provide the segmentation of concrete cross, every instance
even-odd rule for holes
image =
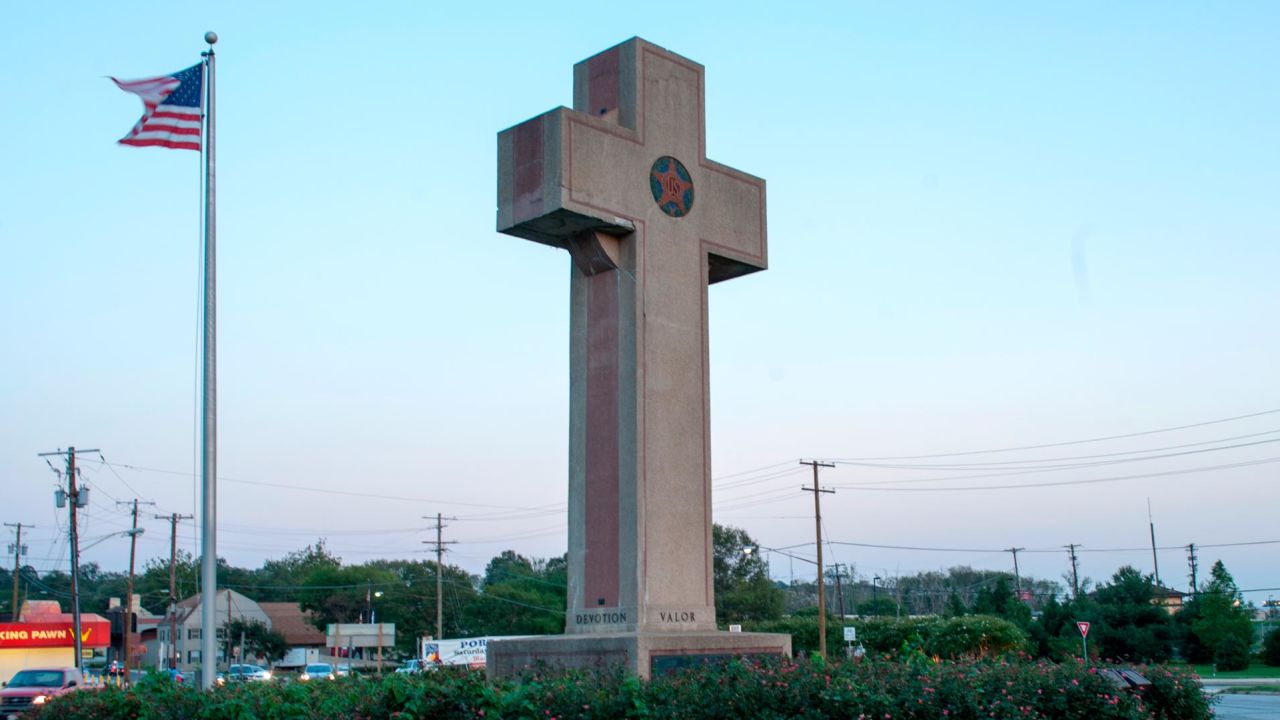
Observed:
[[[712,571],[707,330],[707,286],[766,268],[765,181],[705,158],[704,68],[637,37],[577,64],[574,69],[574,109],[558,108],[500,133],[498,231],[568,250],[571,256],[571,390],[569,482],[569,582],[567,634],[715,630]]]

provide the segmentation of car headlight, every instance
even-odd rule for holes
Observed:
[[[307,681],[310,679],[310,675],[304,672],[299,675],[299,680],[303,681]]]
[[[41,705],[45,703],[49,699],[47,695],[42,695],[34,696],[32,703],[35,705]]]
[[[268,671],[263,674],[264,679],[269,680],[272,678],[272,672]]]

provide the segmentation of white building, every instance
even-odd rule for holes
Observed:
[[[173,614],[168,614],[159,622],[154,641],[146,642],[148,658],[165,658],[176,648],[177,668],[185,672],[199,667],[201,663],[202,615],[202,594],[197,594],[178,603]],[[270,628],[272,624],[271,619],[255,601],[233,590],[223,589],[217,591],[215,598],[215,624],[217,636],[217,665],[223,667],[227,665],[224,626],[233,620],[257,621]],[[169,635],[171,626],[176,628],[176,638],[171,648]]]

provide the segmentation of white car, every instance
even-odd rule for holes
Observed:
[[[324,679],[333,680],[335,675],[330,664],[307,664],[299,674],[298,678],[300,681],[319,680]]]
[[[404,664],[396,668],[397,673],[428,673],[432,670],[435,670],[435,666],[429,662],[423,662],[420,660],[415,659],[404,661]]]

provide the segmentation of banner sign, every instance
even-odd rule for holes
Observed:
[[[0,623],[0,650],[16,648],[29,648],[74,647],[75,642],[72,622],[62,622],[18,623]],[[110,646],[110,623],[106,621],[82,621],[81,626],[81,636],[82,646],[88,648]]]

